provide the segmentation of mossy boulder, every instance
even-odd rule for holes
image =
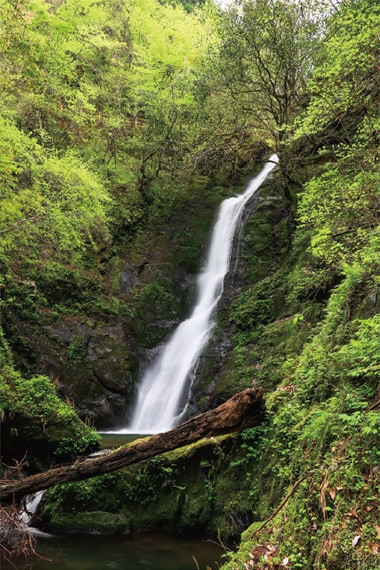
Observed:
[[[250,487],[250,478],[255,469],[255,455],[245,436],[236,434],[201,440],[196,443],[117,472],[96,477],[86,481],[66,484],[50,490],[44,496],[42,510],[40,514],[43,528],[54,532],[63,530],[63,520],[67,529],[76,528],[83,512],[101,511],[114,514],[123,514],[128,519],[130,531],[165,531],[178,534],[194,533],[215,538],[221,533],[224,540],[235,541],[240,533],[252,520],[252,509],[257,497],[253,496]],[[255,435],[254,442],[259,441]]]
[[[100,437],[92,428],[81,421],[73,407],[69,405],[58,397],[55,386],[47,376],[41,376],[25,379],[11,367],[7,366],[2,371],[0,377],[0,403],[2,419],[2,458],[5,464],[11,465],[16,461],[22,461],[27,470],[32,471],[43,469],[55,462],[73,459],[76,455],[90,452],[98,447]]]
[[[127,517],[121,513],[111,513],[99,510],[100,511],[81,512],[74,515],[66,515],[57,516],[54,521],[54,526],[57,532],[72,534],[92,534],[115,535],[124,535],[129,534],[129,521]]]
[[[99,428],[114,423],[116,419],[122,417],[133,394],[137,367],[137,360],[131,349],[131,340],[123,323],[114,324],[77,315],[66,315],[62,314],[45,317],[39,325],[25,324],[29,346],[35,355],[35,367],[42,373],[54,378],[60,394],[63,398],[67,398],[72,402],[82,419],[91,419]]]

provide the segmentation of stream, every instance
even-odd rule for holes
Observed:
[[[37,536],[38,541],[36,549],[39,555],[51,560],[32,557],[19,559],[17,568],[32,570],[180,570],[197,570],[197,563],[200,570],[206,570],[207,566],[213,570],[218,568],[221,563],[221,557],[224,552],[220,545],[200,539],[175,537],[166,534],[156,533],[146,534],[136,534],[124,537],[118,537],[95,535]],[[5,565],[1,565],[1,570],[11,570],[13,567]]]

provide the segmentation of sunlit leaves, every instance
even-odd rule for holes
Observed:
[[[260,0],[256,2],[250,2],[234,5],[226,12],[221,30],[220,63],[221,70],[225,77],[226,84],[243,112],[249,110],[266,128],[276,139],[287,124],[291,123],[304,91],[317,47],[321,24],[318,17],[318,9],[324,8],[322,2],[312,3],[312,7],[300,2],[295,3],[286,1]]]
[[[68,249],[75,247],[82,248],[93,241],[93,237],[104,239],[107,233],[107,205],[110,200],[104,189],[97,179],[94,173],[90,172],[76,157],[69,154],[61,159],[49,158],[45,160],[40,171],[40,176],[43,181],[43,197],[49,199],[49,211],[46,216],[50,221],[49,235],[61,243],[61,247]]]
[[[360,167],[354,170],[356,163],[351,163],[350,159],[346,158],[334,163],[329,163],[322,174],[310,181],[306,186],[306,190],[301,198],[299,208],[299,219],[301,224],[313,227],[312,249],[315,254],[339,265],[343,262],[353,261],[358,255],[362,255],[364,247],[370,238],[372,227],[378,223],[377,215],[380,204],[380,195],[378,191],[380,180],[380,175],[376,168],[365,170]]]
[[[0,125],[0,145],[3,151],[0,163],[0,179],[2,184],[0,191],[0,246],[3,252],[8,252],[8,263],[14,255],[32,259],[50,256],[54,252],[71,257],[76,252],[80,252],[99,239],[105,239],[107,235],[107,207],[110,200],[105,190],[94,174],[72,154],[67,154],[61,158],[45,151],[35,142],[10,123],[1,120]]]
[[[303,120],[298,122],[299,126],[298,135],[322,131],[332,120],[339,118],[348,112],[358,109],[364,109],[374,94],[378,93],[380,82],[378,60],[380,47],[379,42],[378,31],[380,24],[380,12],[379,5],[367,0],[357,0],[346,3],[342,3],[340,9],[331,21],[329,34],[320,52],[318,64],[308,86],[308,90],[311,95],[311,100]]]
[[[343,3],[331,21],[329,34],[321,51],[321,57],[309,83],[310,102],[302,118],[298,120],[297,136],[310,136],[316,139],[323,168],[306,185],[299,204],[299,219],[301,226],[310,228],[312,232],[312,249],[315,255],[339,267],[347,263],[358,262],[369,267],[374,261],[379,239],[380,184],[379,153],[380,129],[378,109],[376,102],[380,86],[380,75],[378,70],[380,9],[371,2],[362,0]]]

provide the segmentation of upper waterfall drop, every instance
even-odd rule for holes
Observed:
[[[197,292],[196,301],[189,317],[179,325],[162,349],[157,359],[146,372],[139,386],[134,412],[129,426],[114,433],[151,434],[168,431],[179,423],[187,407],[187,403],[180,409],[187,391],[189,393],[198,360],[207,343],[214,324],[212,317],[223,291],[225,277],[229,270],[233,241],[246,204],[270,174],[278,162],[278,157],[275,153],[269,159],[258,176],[252,179],[244,193],[224,200],[221,205],[212,234],[209,250],[205,264],[197,279]]]

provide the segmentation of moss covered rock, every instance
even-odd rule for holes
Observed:
[[[129,534],[129,522],[126,516],[121,513],[116,514],[98,510],[100,511],[81,512],[74,515],[66,515],[57,516],[54,520],[54,527],[56,531],[69,534],[73,533],[113,535],[122,535]]]
[[[56,388],[49,378],[45,376],[41,376],[25,379],[9,365],[2,370],[0,377],[0,401],[2,417],[2,456],[5,464],[12,465],[16,461],[24,460],[24,466],[29,470],[40,470],[54,462],[71,459],[77,455],[89,452],[97,448],[100,437],[92,428],[81,421],[73,407],[62,401],[57,395]]]
[[[220,531],[225,540],[234,541],[252,519],[252,505],[258,499],[250,492],[250,478],[255,469],[255,454],[246,442],[251,435],[258,445],[260,437],[258,430],[244,435],[223,436],[204,440],[118,472],[93,478],[84,482],[72,483],[54,488],[45,494],[41,515],[44,528],[54,531],[61,529],[63,519],[68,530],[77,525],[77,518],[81,513],[100,510],[115,514],[123,514],[127,517],[131,531],[146,531],[163,530],[180,534],[193,533],[210,536],[216,539]],[[243,450],[245,459],[240,458]]]

